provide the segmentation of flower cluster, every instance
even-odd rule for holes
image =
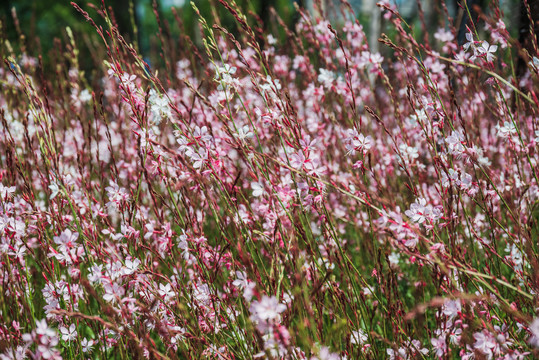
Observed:
[[[459,32],[444,23],[419,39],[407,31],[395,5],[386,0],[378,3],[387,33],[374,45],[346,6],[337,20],[301,11],[294,29],[266,26],[231,1],[219,1],[211,14],[229,13],[230,19],[206,19],[193,3],[202,38],[166,38],[174,32],[160,31],[163,58],[151,58],[152,69],[118,31],[106,7],[91,14],[73,5],[95,28],[97,41],[89,40],[96,62],[91,73],[82,71],[71,43],[52,72],[43,71],[33,48],[0,41],[0,49],[11,56],[0,67],[0,359],[121,358],[180,359],[518,359],[539,357],[538,283],[539,187],[538,65],[534,47],[520,52],[518,73],[502,62],[516,53],[499,11],[483,13],[494,44],[473,40],[485,33],[468,31],[464,46],[458,45]],[[11,54],[18,47],[31,53]],[[234,31],[223,27],[236,20]]]

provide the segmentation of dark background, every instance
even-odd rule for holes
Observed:
[[[56,59],[68,41],[65,30],[68,25],[72,29],[81,54],[80,65],[82,69],[91,69],[98,56],[94,56],[100,41],[95,31],[72,6],[69,0],[0,0],[0,16],[3,46],[12,49],[15,54],[25,53],[35,57],[42,55],[44,66],[48,67],[52,60]],[[169,39],[180,39],[182,34],[188,36],[195,45],[201,45],[201,36],[198,28],[196,15],[188,0],[106,0],[106,5],[114,14],[116,22],[121,33],[127,40],[135,44],[148,63],[159,61],[160,45],[157,36],[159,30],[155,12],[160,16],[162,33]],[[262,23],[257,24],[276,36],[285,37],[285,33],[272,16],[269,8],[273,7],[286,25],[292,29],[298,17],[293,3],[312,10],[315,5],[312,0],[235,0],[245,13],[256,14]],[[500,7],[504,13],[504,20],[508,29],[514,38],[518,38],[522,46],[531,49],[529,33],[529,19],[525,12],[524,0],[499,0]],[[421,0],[428,31],[431,37],[439,26],[445,23],[442,7],[444,3],[450,15],[457,19],[459,12],[459,0],[438,1],[434,0]],[[373,7],[377,0],[349,0],[372,43],[378,38],[379,33],[384,31],[383,20],[373,22]],[[227,10],[215,0],[194,0],[204,17],[210,21],[216,14],[222,25],[234,33],[237,28],[237,24]],[[420,29],[417,0],[390,0],[395,3],[406,20]],[[102,5],[101,0],[77,1],[79,6],[88,11],[94,20],[106,29],[105,23],[96,12]],[[475,23],[479,22],[475,9],[489,14],[489,7],[494,1],[482,0],[467,0]],[[459,24],[458,41],[462,44],[464,40],[465,25],[470,22],[465,12]],[[534,22],[539,19],[539,0],[528,0]],[[340,3],[336,0],[323,0],[328,8]],[[332,20],[338,21],[334,12],[327,11],[327,16]],[[15,12],[18,20],[18,25],[13,16]],[[212,13],[212,3],[217,11]],[[176,9],[177,19],[171,8]],[[424,36],[418,31],[417,36]],[[90,8],[92,3],[96,9]],[[535,25],[536,33],[539,26]]]

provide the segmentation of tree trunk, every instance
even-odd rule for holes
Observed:
[[[519,34],[519,42],[523,50],[527,51],[530,57],[537,56],[536,45],[537,47],[537,36],[539,33],[539,0],[521,0],[520,5]],[[526,73],[528,57],[519,54],[517,65],[517,77],[520,78]],[[533,23],[530,25],[530,18]],[[528,12],[528,6],[530,11],[528,14]]]
[[[457,24],[458,28],[458,34],[457,38],[459,46],[464,45],[466,38],[465,38],[467,30],[465,26],[471,27],[472,22],[476,28],[479,20],[477,11],[475,9],[476,7],[483,8],[483,0],[455,0],[456,12],[461,20],[460,19],[460,24]],[[469,13],[471,16],[471,20],[466,9],[466,3],[469,9]]]

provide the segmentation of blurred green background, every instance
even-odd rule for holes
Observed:
[[[70,0],[1,0],[0,16],[2,39],[7,39],[17,55],[23,51],[30,55],[43,54],[45,64],[49,62],[53,52],[61,47],[60,43],[68,43],[65,29],[69,26],[75,35],[77,46],[82,50],[81,67],[86,68],[91,67],[91,59],[84,54],[88,47],[91,51],[98,38],[95,30],[73,7]],[[157,12],[161,20],[161,27],[166,38],[179,38],[180,33],[187,35],[196,43],[200,43],[200,34],[198,30],[196,15],[188,0],[106,0],[105,4],[108,10],[112,10],[120,32],[128,41],[135,44],[146,59],[152,59],[159,45],[158,36],[159,29],[155,14]],[[269,8],[273,6],[287,24],[293,24],[295,13],[293,2],[288,0],[257,1],[240,0],[236,2],[245,12],[249,11],[258,15],[264,22],[269,23]],[[234,31],[236,25],[231,15],[217,1],[203,0],[196,0],[195,3],[205,18],[212,19],[212,4],[216,5],[217,14],[223,26]],[[80,7],[89,12],[96,23],[106,29],[105,23],[96,11],[102,7],[102,0],[75,1]],[[176,18],[171,8],[175,9],[178,18]],[[274,31],[279,31],[279,27],[275,27]]]
[[[2,51],[7,48],[12,48],[15,54],[26,53],[33,56],[42,55],[45,68],[59,57],[68,41],[65,28],[69,26],[73,31],[77,45],[81,51],[80,66],[83,70],[95,67],[95,61],[99,60],[98,52],[100,40],[96,32],[73,7],[70,0],[0,0],[0,11]],[[155,12],[160,16],[164,39],[168,39],[175,44],[168,44],[176,51],[186,47],[180,35],[186,35],[197,45],[201,45],[201,36],[198,28],[196,15],[188,0],[106,0],[105,5],[113,12],[120,32],[128,41],[134,43],[148,63],[160,61],[161,44],[158,38],[159,30]],[[256,14],[268,30],[275,35],[285,38],[285,33],[280,25],[273,18],[270,12],[271,7],[275,8],[276,12],[290,29],[298,18],[294,4],[312,10],[317,0],[235,0],[245,13]],[[384,23],[378,10],[373,11],[377,0],[348,0],[369,36],[369,41],[376,51],[378,34],[384,31]],[[431,37],[439,25],[444,23],[443,6],[456,19],[463,0],[420,0],[427,24],[427,29]],[[475,6],[488,14],[490,5],[498,1],[504,12],[504,19],[508,28],[513,35],[518,37],[518,29],[526,26],[520,13],[522,0],[503,0],[497,1],[479,0],[467,0],[471,9]],[[216,15],[224,27],[235,33],[238,26],[230,14],[217,0],[194,0],[205,19],[212,19]],[[416,0],[391,0],[390,3],[395,4],[405,19],[420,29]],[[82,0],[76,2],[91,15],[97,24],[107,28],[102,18],[96,12],[102,5],[102,0]],[[339,0],[321,0],[329,7],[338,8]],[[464,39],[465,19],[461,24],[460,38]],[[539,0],[528,0],[529,4],[539,3]],[[15,13],[19,24],[13,19]],[[176,10],[176,18],[171,8]],[[422,36],[418,30],[415,35]]]

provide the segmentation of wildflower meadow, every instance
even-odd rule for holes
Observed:
[[[466,28],[459,43],[457,21],[440,1],[440,20],[434,31],[426,31],[425,17],[413,24],[402,17],[393,2],[383,0],[376,5],[386,26],[373,43],[347,2],[335,2],[334,8],[297,9],[295,26],[288,26],[274,10],[269,27],[254,13],[230,0],[212,1],[211,16],[203,15],[195,2],[186,5],[195,11],[198,40],[188,35],[172,36],[169,28],[183,26],[180,11],[174,24],[153,13],[159,27],[157,52],[150,63],[119,29],[106,1],[97,6],[81,2],[64,4],[96,35],[90,40],[67,27],[48,59],[32,50],[21,29],[17,42],[0,39],[0,313],[0,359],[420,359],[539,359],[539,55],[532,8],[523,0],[531,25],[517,36],[506,28],[498,2],[492,0]],[[471,20],[471,8],[462,0],[461,11]],[[234,26],[225,26],[220,16],[225,12]],[[90,70],[81,68],[81,60],[93,62]]]

